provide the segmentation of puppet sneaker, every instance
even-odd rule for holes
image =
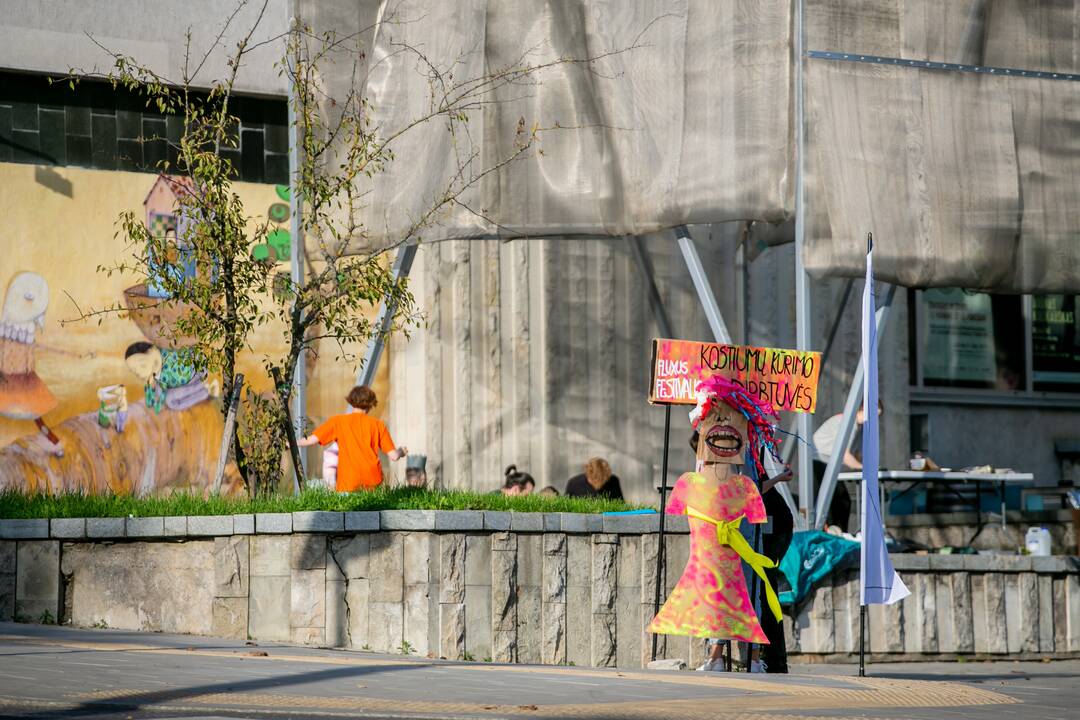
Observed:
[[[704,664],[697,669],[697,671],[708,672],[725,672],[726,670],[724,660],[722,659],[712,659],[706,660]]]
[[[751,663],[750,673],[767,673],[767,665],[764,661],[758,660],[752,660]]]

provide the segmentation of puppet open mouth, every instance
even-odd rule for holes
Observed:
[[[705,436],[706,445],[712,453],[721,457],[734,457],[742,451],[743,441],[740,432],[730,425],[716,425],[709,429]]]

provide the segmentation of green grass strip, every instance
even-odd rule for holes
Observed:
[[[279,495],[255,499],[214,496],[209,498],[183,493],[166,496],[137,498],[132,496],[65,494],[58,495],[40,494],[28,495],[12,491],[0,492],[0,518],[11,519],[27,518],[191,516],[308,511],[364,511],[400,509],[477,510],[532,512],[598,513],[630,510],[634,507],[623,502],[588,498],[529,496],[509,496],[461,491],[440,491],[403,487],[340,494],[320,489],[310,489],[296,496]]]

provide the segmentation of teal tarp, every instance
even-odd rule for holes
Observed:
[[[780,593],[779,598],[783,605],[797,605],[803,601],[814,585],[834,571],[857,561],[859,547],[859,543],[815,530],[794,533],[788,549],[779,566],[791,589]]]

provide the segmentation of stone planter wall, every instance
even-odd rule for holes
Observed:
[[[894,565],[911,591],[910,597],[891,606],[870,606],[867,650],[878,660],[927,660],[972,657],[1027,659],[1080,657],[1080,559],[1062,556],[1043,557],[976,555],[892,555]],[[854,656],[858,652],[859,624],[859,582],[858,569],[832,575],[829,582],[817,588],[793,623],[785,623],[789,652],[825,659]]]
[[[389,511],[380,513],[303,513],[256,516],[0,521],[0,619],[70,622],[75,625],[214,635],[462,659],[638,668],[649,658],[652,637],[644,632],[653,609],[657,516],[598,516],[470,512]],[[936,659],[954,654],[971,655],[1080,657],[1080,574],[1067,558],[894,556],[914,595],[898,607],[871,609],[871,650],[878,659]],[[805,657],[833,658],[855,652],[858,635],[857,574],[845,574],[819,589],[793,623],[787,620],[789,649]],[[669,518],[667,589],[679,576],[688,554],[686,518]],[[659,655],[701,662],[704,641],[660,636]]]

